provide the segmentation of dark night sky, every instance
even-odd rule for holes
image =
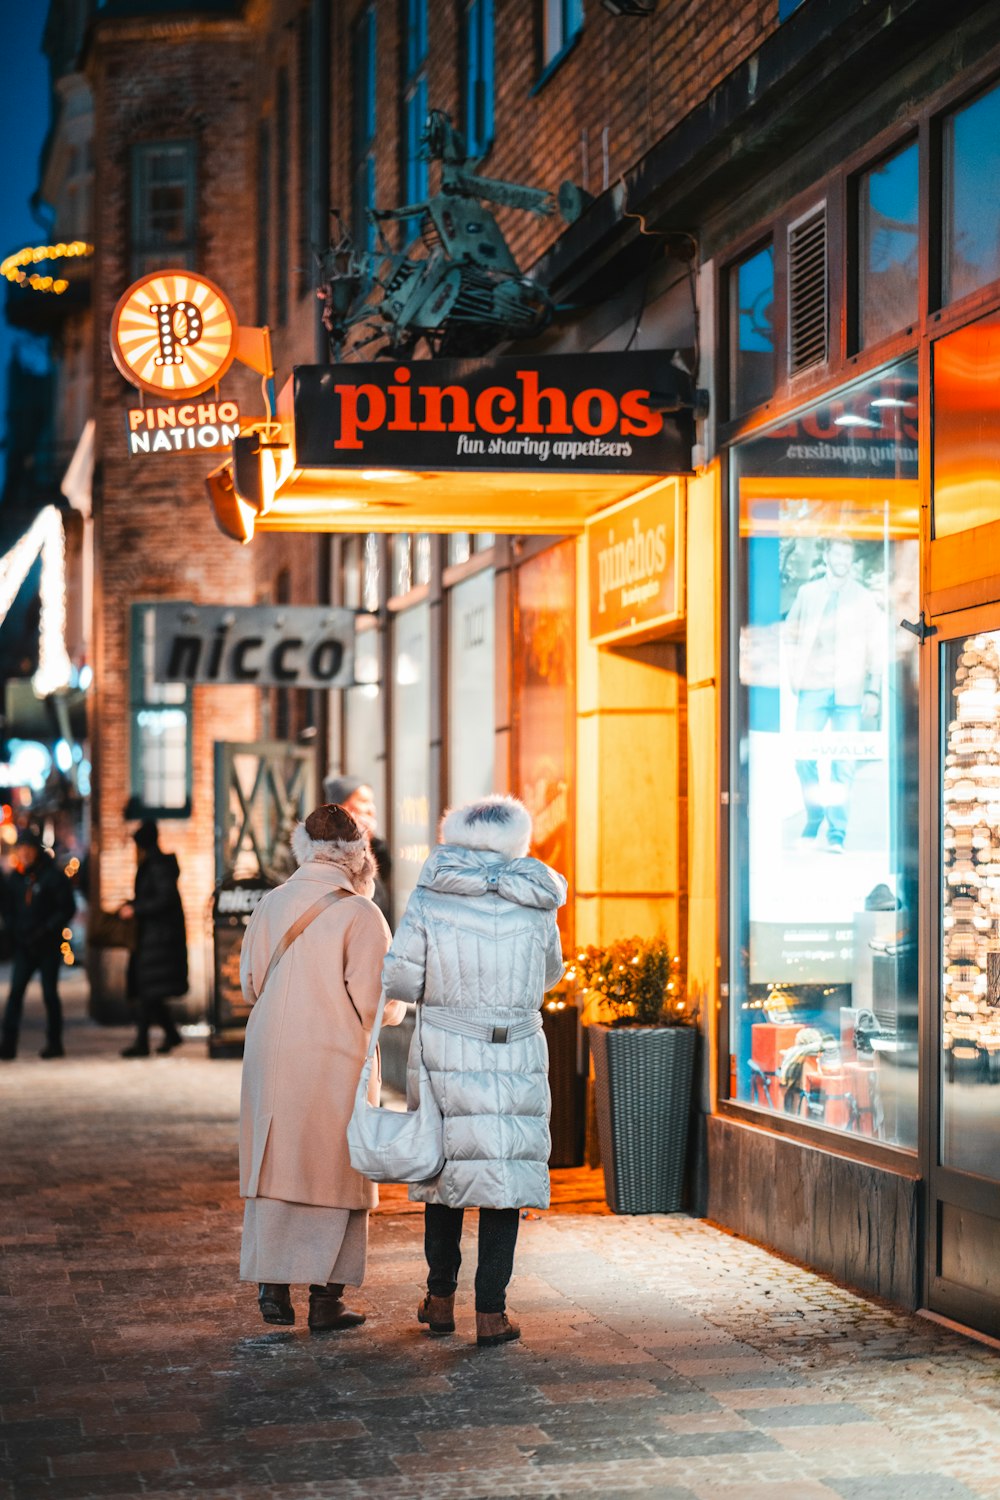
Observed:
[[[47,64],[39,48],[48,10],[47,0],[34,0],[17,6],[8,0],[3,6],[4,19],[2,59],[0,63],[0,140],[3,144],[3,157],[0,172],[0,258],[24,245],[46,243],[47,235],[30,211],[29,199],[38,182],[38,162],[48,122],[49,109]],[[6,424],[7,367],[16,341],[0,311],[0,423]],[[0,485],[5,465],[5,450],[0,450]],[[0,299],[7,283],[0,280]],[[17,334],[17,343],[26,336]]]

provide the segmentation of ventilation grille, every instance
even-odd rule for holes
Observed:
[[[790,228],[788,241],[789,279],[790,374],[794,375],[808,368],[826,362],[828,355],[827,255],[826,210],[824,205]]]

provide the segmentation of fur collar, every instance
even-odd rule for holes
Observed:
[[[440,841],[445,844],[499,853],[509,859],[521,858],[527,854],[531,842],[532,822],[527,808],[515,797],[499,794],[493,794],[465,804],[446,813],[440,825]]]
[[[335,840],[313,840],[306,831],[304,823],[299,823],[291,835],[291,848],[298,865],[313,861],[332,864],[345,874],[356,893],[371,899],[374,893],[377,867],[367,839],[351,841]]]

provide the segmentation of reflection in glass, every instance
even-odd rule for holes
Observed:
[[[363,779],[373,790],[378,811],[380,831],[385,822],[385,772],[383,710],[380,690],[379,633],[373,622],[361,621],[355,640],[355,685],[345,690],[345,718],[343,764],[346,773]]]
[[[431,717],[430,690],[430,606],[425,602],[395,614],[393,623],[394,635],[392,697],[393,878],[393,907],[396,920],[400,919],[430,847]]]
[[[494,572],[485,568],[448,591],[448,798],[452,806],[494,791],[495,717]]]
[[[1000,175],[1000,86],[995,87],[946,119],[944,126],[943,300],[948,303],[1000,277],[1000,200],[995,187]]]
[[[736,561],[739,604],[738,670],[734,702],[737,736],[731,833],[735,923],[732,971],[732,1097],[830,1127],[909,1146],[916,1145],[917,1051],[916,919],[917,907],[917,642],[897,622],[917,614],[919,543],[915,364],[909,362],[840,394],[735,451],[739,528]]]
[[[995,312],[955,330],[933,343],[933,475],[934,537],[939,538],[996,521],[1000,515],[1000,315]]]
[[[774,286],[774,254],[772,246],[768,246],[731,268],[730,274],[730,404],[732,417],[748,411],[772,395],[775,381],[773,314]]]
[[[1000,1176],[1000,1094],[981,1086],[1000,1082],[1000,654],[1000,632],[992,630],[942,647],[943,786],[942,790],[943,914],[942,957],[942,1164],[993,1178]]]
[[[374,613],[378,611],[380,600],[380,573],[378,536],[374,533],[367,533],[364,540],[362,571],[362,607],[369,612]]]
[[[918,148],[916,142],[861,176],[859,187],[860,334],[863,348],[913,324],[918,318]]]

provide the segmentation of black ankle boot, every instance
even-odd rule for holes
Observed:
[[[365,1323],[365,1315],[346,1308],[342,1300],[344,1284],[331,1284],[324,1286],[310,1285],[308,1324],[311,1331],[322,1331],[354,1328]]]
[[[283,1284],[260,1283],[259,1287],[258,1304],[263,1319],[266,1323],[287,1326],[293,1325],[296,1319],[290,1297],[289,1285]]]

